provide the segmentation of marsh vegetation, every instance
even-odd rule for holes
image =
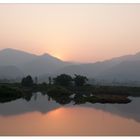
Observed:
[[[51,99],[56,101],[57,102],[62,105],[67,104],[71,102],[74,102],[74,104],[82,104],[87,102],[94,103],[121,103],[123,104],[131,102],[131,101],[128,96],[140,96],[140,87],[131,87],[111,86],[100,86],[90,85],[86,83],[88,80],[85,76],[77,75],[75,75],[75,78],[65,74],[62,74],[53,79],[49,76],[49,83],[37,83],[37,78],[35,83],[31,76],[24,77],[21,82],[22,83],[8,83],[0,84],[0,102],[2,103],[7,102],[21,98],[25,99],[26,101],[30,101],[33,95],[33,92],[35,95],[38,91],[42,93],[42,95],[47,95],[49,100]]]

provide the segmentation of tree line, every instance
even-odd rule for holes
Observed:
[[[49,77],[49,85],[54,84],[52,85],[56,85],[65,86],[65,87],[74,85],[75,86],[83,86],[87,83],[88,79],[86,76],[79,75],[75,74],[74,77],[71,76],[67,74],[61,74],[54,78]],[[24,86],[29,87],[35,85],[33,84],[38,84],[38,80],[36,76],[35,78],[35,82],[33,79],[29,74],[28,76],[24,77],[21,81],[22,86]]]

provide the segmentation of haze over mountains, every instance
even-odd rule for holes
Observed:
[[[77,64],[63,61],[46,53],[47,54],[40,55],[36,55],[21,51],[13,49],[8,49],[0,50],[0,79],[4,79],[4,78],[8,79],[21,78],[24,76],[29,74],[33,76],[37,76],[41,77],[45,79],[49,75],[55,76],[55,75],[64,73],[73,75],[74,74],[81,74],[86,76],[89,78],[93,78],[99,80],[114,81],[114,80],[119,82],[122,81],[140,81],[140,53],[138,53],[134,55],[126,55],[121,57],[115,58],[101,62],[92,63],[84,64]]]
[[[48,54],[44,54],[39,56],[37,55],[32,54],[25,52],[13,49],[11,49],[7,48],[9,49],[5,49],[1,51],[0,52],[0,66],[4,68],[3,69],[7,67],[5,66],[10,66],[15,67],[15,71],[20,71],[21,75],[21,76],[29,74],[33,76],[38,76],[44,74],[48,74],[52,73],[56,70],[62,67],[69,65],[71,63],[65,62],[64,62]],[[0,70],[0,72],[0,78],[2,75]],[[11,77],[12,75],[12,68],[11,70]],[[8,78],[9,77],[9,73],[7,77],[4,78]],[[19,76],[18,74],[17,76]],[[6,74],[5,75],[6,77]]]

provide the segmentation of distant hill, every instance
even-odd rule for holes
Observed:
[[[122,81],[140,81],[140,59],[138,62],[138,60],[136,61],[125,61],[120,63],[115,66],[110,68],[111,69],[107,69],[106,71],[100,73],[96,78],[99,79],[111,81],[119,81],[117,82]]]
[[[0,79],[13,79],[23,77],[23,73],[19,70],[21,69],[16,68],[18,67],[12,66],[0,66]]]
[[[86,76],[89,78],[93,78],[99,80],[107,80],[111,81],[115,80],[120,81],[140,81],[140,53],[137,53],[133,55],[127,55],[100,62],[84,64],[77,64],[63,61],[57,58],[46,53],[42,55],[36,55],[21,51],[13,49],[5,49],[0,51],[0,78],[7,77],[11,78],[16,77],[14,78],[29,74],[33,76],[37,76],[41,77],[42,80],[45,80],[50,74],[51,76],[64,73],[73,75],[76,74],[81,74]]]
[[[49,74],[54,72],[54,71],[59,69],[63,67],[72,64],[68,62],[65,62],[59,59],[48,54],[47,53],[39,56],[40,55],[36,55],[32,54],[26,52],[13,49],[8,48],[0,51],[0,66],[14,66],[16,69],[20,69],[21,72],[25,75],[29,74],[33,76],[38,76],[44,74]],[[12,67],[9,67],[9,72],[10,70],[10,68]]]
[[[61,69],[55,73],[65,73],[70,74],[72,75],[76,73],[77,74],[82,74],[87,76],[90,78],[98,79],[98,80],[115,81],[113,80],[120,81],[140,81],[140,53],[136,53],[138,54],[131,55],[127,55],[120,57],[115,58],[101,62],[92,63],[88,64],[72,65]]]
[[[31,61],[37,57],[36,55],[21,51],[13,49],[7,48],[8,49],[1,50],[0,53],[0,66],[2,66],[13,65],[18,67],[28,62],[29,61]]]
[[[30,61],[24,65],[23,65],[22,69],[26,72],[24,73],[28,73],[35,76],[35,75],[39,76],[40,75],[47,74],[51,74],[55,72],[57,70],[63,67],[70,65],[72,63],[66,62],[65,62],[59,59],[48,54],[44,54],[44,55],[39,56],[34,59],[35,60]]]
[[[99,73],[104,71],[105,70],[106,70],[112,66],[110,63],[102,62],[96,62],[98,63],[83,64],[75,65],[71,65],[63,68],[58,71],[56,71],[56,74],[59,74],[64,73],[72,75],[77,74],[85,75],[91,78],[93,78],[99,74]]]

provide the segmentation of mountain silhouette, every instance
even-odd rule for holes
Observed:
[[[47,53],[45,53],[42,55],[37,55],[13,49],[8,48],[0,51],[0,79],[4,77],[8,78],[12,78],[21,77],[24,75],[31,74],[29,75],[35,76],[46,77],[46,78],[50,75],[55,75],[64,73],[72,75],[77,74],[81,74],[87,76],[88,78],[92,78],[102,80],[106,80],[113,81],[114,79],[120,81],[140,81],[140,72],[139,74],[140,68],[140,53],[137,53],[133,55],[127,55],[110,59],[111,60],[106,60],[101,62],[91,63],[87,63],[79,64],[67,62],[61,60]]]

